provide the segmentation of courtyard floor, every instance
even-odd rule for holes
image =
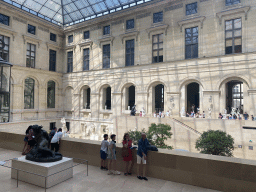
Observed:
[[[139,180],[134,176],[124,176],[123,174],[118,176],[111,175],[107,175],[107,171],[102,171],[97,167],[93,166],[89,166],[89,176],[86,175],[86,165],[79,165],[73,168],[73,178],[66,181],[51,188],[47,189],[47,192],[86,192],[141,192],[218,192],[215,190],[207,189],[194,186],[177,183],[148,177],[149,181],[144,181]],[[43,192],[45,189],[20,181],[19,184],[18,189],[16,185],[17,183],[15,179],[11,179],[11,169],[1,166],[0,167],[0,192]],[[16,158],[21,156],[20,152],[3,149],[0,148],[0,161]]]

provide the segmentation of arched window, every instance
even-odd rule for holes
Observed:
[[[25,78],[24,96],[24,109],[33,109],[34,107],[34,94],[35,84],[35,80],[31,78],[27,78],[26,80]]]
[[[55,108],[55,82],[53,81],[49,81],[47,85],[47,108]]]
[[[84,89],[83,90],[83,109],[90,109],[90,96],[91,92],[90,88],[86,88]]]

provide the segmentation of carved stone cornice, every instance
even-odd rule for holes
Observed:
[[[2,31],[6,33],[11,34],[13,38],[13,42],[16,34],[17,36],[17,32],[16,32],[12,29],[9,27],[2,24],[0,24],[0,31]]]
[[[129,32],[119,35],[120,39],[121,37],[122,43],[123,44],[124,37],[125,38],[135,36],[136,42],[138,39],[139,31],[131,31],[133,32]]]
[[[246,92],[248,92],[248,95],[256,95],[256,89],[250,89]]]
[[[170,25],[164,24],[159,24],[161,25],[156,25],[151,27],[147,29],[146,30],[147,34],[148,32],[148,38],[150,38],[150,33],[154,31],[161,30],[162,30],[166,33],[164,34],[167,35],[167,30],[169,26]]]
[[[70,44],[65,46],[65,50],[73,49],[74,51],[76,49],[76,45],[74,44]]]
[[[103,36],[102,38],[98,40],[100,44],[100,47],[102,43],[105,42],[110,41],[112,46],[113,46],[113,41],[115,37],[111,36]]]
[[[203,92],[203,96],[205,94],[219,94],[222,92],[219,90],[204,90]]]
[[[46,42],[47,50],[48,52],[49,48],[57,49],[60,50],[61,48],[63,48],[56,43],[54,43]]]
[[[93,41],[91,40],[83,40],[79,43],[78,44],[80,48],[80,52],[82,48],[83,47],[89,46],[90,48],[91,49],[92,49]]]
[[[200,17],[195,17],[186,19],[178,22],[178,24],[180,27],[180,32],[182,32],[182,29],[184,25],[187,25],[193,23],[199,23],[201,24],[201,28],[203,28],[203,23],[206,17],[202,16],[198,16]]]
[[[23,36],[24,44],[26,44],[27,40],[34,42],[38,44],[38,49],[40,47],[40,43],[43,41],[41,40],[35,36],[29,35],[21,35]]]
[[[221,26],[222,21],[222,17],[231,15],[235,15],[240,13],[244,13],[245,15],[245,20],[247,20],[247,16],[249,9],[250,11],[250,6],[246,6],[244,7],[240,7],[226,10],[216,13],[216,15],[219,19],[219,23]]]

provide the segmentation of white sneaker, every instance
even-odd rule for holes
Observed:
[[[112,175],[114,173],[110,170],[109,169],[107,174],[109,175]]]
[[[113,174],[115,175],[119,175],[122,174],[118,171],[114,171]]]

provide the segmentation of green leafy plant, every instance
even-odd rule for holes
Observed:
[[[171,129],[170,125],[166,124],[160,124],[156,125],[155,123],[152,123],[148,130],[147,135],[148,138],[151,142],[151,144],[157,146],[158,148],[173,149],[173,147],[171,146],[167,146],[165,143],[165,142],[168,138],[170,139],[172,135],[171,130]]]
[[[226,156],[230,157],[233,156],[234,144],[234,139],[229,135],[225,132],[219,130],[213,131],[215,130],[210,130],[208,131],[203,133],[200,138],[196,141],[196,149],[200,150],[200,153],[216,155],[222,156]]]
[[[169,137],[170,139],[172,134],[171,132],[171,128],[169,125],[159,124],[157,125],[153,123],[149,128],[150,129],[146,132],[144,128],[142,131],[140,131],[136,130],[128,132],[130,137],[133,141],[133,144],[137,146],[138,142],[141,138],[141,134],[142,132],[146,133],[147,138],[150,144],[153,145],[154,145],[159,148],[163,148],[172,149],[172,147],[165,144],[165,142]]]

